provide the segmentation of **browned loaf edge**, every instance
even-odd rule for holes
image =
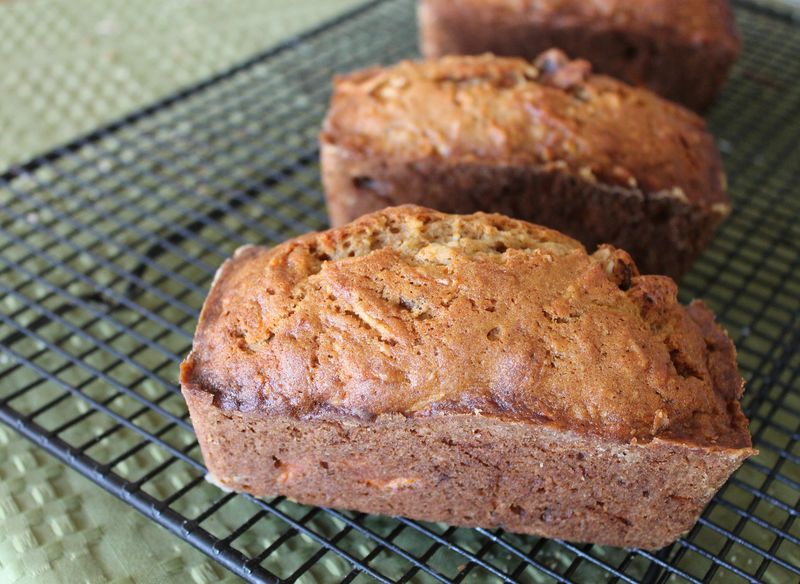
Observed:
[[[545,49],[558,46],[571,56],[589,59],[598,71],[637,85],[645,86],[667,98],[699,111],[704,111],[714,102],[740,52],[741,45],[732,12],[726,0],[598,0],[549,0],[524,3],[508,0],[419,0],[418,15],[421,51],[427,58],[452,54],[478,54],[489,52],[502,55],[532,58]]]
[[[618,546],[659,548],[688,530],[710,498],[753,449],[739,400],[744,385],[736,369],[734,346],[702,303],[680,306],[673,281],[662,276],[640,276],[627,253],[605,246],[590,256],[578,242],[554,231],[496,215],[453,216],[409,205],[378,212],[340,229],[306,235],[272,248],[244,247],[221,268],[202,311],[192,351],[181,367],[181,385],[209,472],[221,485],[261,496],[284,495],[299,502],[471,526],[502,527],[511,531]]]
[[[680,277],[705,247],[730,208],[719,153],[702,120],[691,112],[606,77],[591,75],[585,61],[569,61],[557,51],[549,51],[534,64],[522,60],[491,57],[453,57],[422,63],[404,62],[388,69],[372,69],[337,78],[321,137],[322,178],[332,225],[342,225],[361,215],[388,206],[411,203],[455,213],[498,212],[555,228],[581,240],[589,249],[606,242],[627,250],[644,272]]]

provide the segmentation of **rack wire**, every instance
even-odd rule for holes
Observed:
[[[416,55],[413,4],[408,0],[388,0],[369,4],[232,69],[0,175],[0,419],[141,512],[250,581],[519,582],[787,582],[800,580],[800,351],[800,82],[800,29],[789,17],[740,2],[735,6],[746,49],[710,119],[728,168],[734,211],[710,247],[681,283],[681,298],[704,297],[738,345],[740,368],[748,383],[744,404],[760,455],[748,461],[722,489],[687,536],[660,553],[579,545],[485,529],[473,529],[302,506],[279,497],[268,501],[221,491],[204,480],[205,470],[176,380],[178,363],[189,350],[196,317],[216,267],[241,243],[271,243],[327,224],[319,187],[317,132],[326,105],[332,73]]]

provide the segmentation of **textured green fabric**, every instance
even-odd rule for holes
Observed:
[[[239,581],[236,577],[210,559],[156,525],[5,427],[0,426],[0,520],[4,528],[0,531],[0,583],[46,584],[62,582],[105,583],[139,582],[156,584],[170,581],[202,583]]]
[[[250,55],[359,3],[355,0],[49,0],[0,1],[0,97],[0,168],[26,159],[138,107],[244,59]]]
[[[359,3],[355,0],[60,0],[0,1],[0,168],[17,163],[218,71]],[[0,577],[0,583],[37,584],[68,582],[96,583],[231,582],[240,581],[221,566],[5,427],[0,426]]]

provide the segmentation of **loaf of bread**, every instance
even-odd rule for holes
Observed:
[[[627,253],[605,245],[590,256],[577,241],[551,230],[498,215],[454,216],[411,205],[379,211],[344,227],[293,239],[273,248],[243,247],[220,269],[201,314],[192,351],[181,367],[181,385],[209,472],[219,485],[265,497],[280,494],[304,503],[471,526],[502,527],[511,531],[603,544],[660,548],[689,529],[713,494],[752,451],[747,422],[738,405],[744,383],[737,372],[734,346],[702,303],[680,306],[673,281],[664,276],[640,276]]]
[[[336,78],[331,105],[321,133],[322,176],[332,225],[342,225],[361,215],[388,206],[413,203],[452,213],[497,212],[551,227],[578,239],[590,249],[607,242],[629,251],[643,272],[681,276],[710,240],[715,229],[730,210],[720,158],[713,140],[700,117],[645,90],[635,89],[607,77],[592,75],[586,61],[569,61],[560,51],[547,51],[533,64],[520,59],[491,57],[450,57],[424,63],[404,62],[387,69],[375,68]]]
[[[731,10],[726,0],[525,0],[419,0],[418,11],[421,50],[426,57],[438,57],[450,54],[478,54],[489,52],[500,55],[532,58],[545,49],[557,46],[571,56],[589,59],[597,70],[636,85],[645,86],[667,98],[701,111],[712,104],[740,51],[740,42]]]

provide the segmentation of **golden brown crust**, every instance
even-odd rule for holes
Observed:
[[[452,216],[408,205],[375,213],[340,229],[306,235],[270,249],[247,247],[223,266],[206,303],[197,330],[193,351],[182,367],[183,390],[210,392],[217,408],[300,418],[369,419],[389,414],[419,417],[464,413],[537,423],[641,443],[659,438],[699,446],[748,448],[751,440],[737,402],[741,389],[733,346],[701,304],[686,309],[677,303],[675,285],[668,277],[640,276],[626,253],[606,246],[589,256],[579,243],[554,231],[495,215]]]
[[[606,77],[591,75],[585,61],[569,61],[558,51],[547,51],[533,64],[522,60],[491,57],[454,57],[423,63],[406,62],[391,68],[361,71],[337,80],[321,137],[322,177],[332,225],[340,226],[365,213],[388,206],[413,203],[452,213],[495,211],[555,228],[575,237],[590,249],[609,242],[630,252],[643,272],[681,276],[705,247],[719,224],[730,210],[719,154],[702,120],[689,111]]]
[[[396,160],[421,160],[436,156],[449,164],[489,162],[498,166],[531,166],[546,170],[555,169],[578,178],[650,194],[658,193],[705,207],[730,204],[723,187],[724,178],[717,149],[701,118],[644,90],[633,88],[610,78],[591,74],[586,61],[569,61],[559,51],[548,51],[533,64],[521,59],[492,57],[450,57],[419,63],[406,61],[387,69],[376,68],[337,78],[321,137],[322,144],[341,147],[353,153]]]

